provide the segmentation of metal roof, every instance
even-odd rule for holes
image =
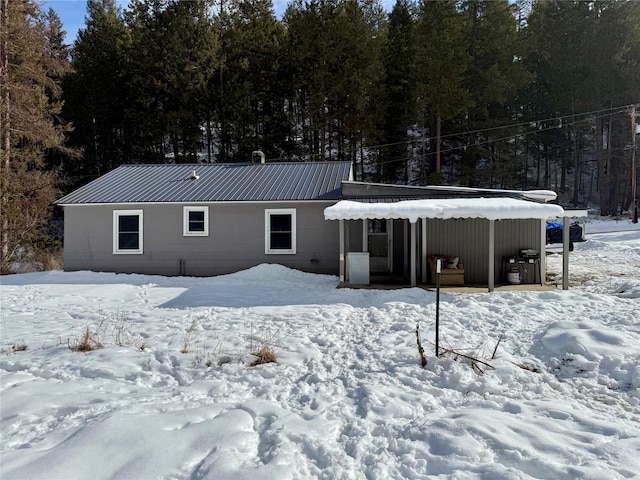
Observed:
[[[367,202],[383,202],[387,203],[397,201],[414,199],[437,198],[475,198],[504,197],[537,201],[542,202],[554,201],[558,197],[555,192],[547,190],[528,190],[528,191],[445,186],[414,186],[347,181],[343,183],[342,190],[343,199],[349,199]]]
[[[244,164],[171,164],[123,165],[58,200],[57,205],[132,203],[157,203],[257,201],[334,200],[341,198],[341,182],[351,180],[351,162],[302,162],[270,163]]]

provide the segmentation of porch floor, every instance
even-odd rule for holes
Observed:
[[[513,285],[510,284],[506,285],[496,285],[493,292],[518,291],[549,291],[556,290],[558,286],[547,284],[543,285],[535,284],[525,284]],[[402,283],[395,282],[391,283],[372,283],[368,285],[351,285],[340,283],[337,288],[369,289],[374,290],[389,290],[407,288],[411,288],[410,284],[403,282]],[[439,290],[443,293],[488,293],[488,285],[461,285],[459,286],[441,286]],[[429,291],[436,291],[435,285],[427,284],[419,284],[414,288],[420,288]]]

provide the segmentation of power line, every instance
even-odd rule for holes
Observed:
[[[502,130],[551,122],[562,122],[567,119],[575,119],[575,117],[586,117],[597,114],[604,114],[596,116],[595,119],[601,118],[616,113],[625,113],[633,104],[627,104],[629,105],[619,106],[585,112],[532,120],[481,129],[461,131],[440,136],[440,139],[446,139],[462,135],[466,135],[490,132],[498,130]],[[593,120],[594,118],[590,117],[570,122],[537,129],[526,132],[519,132],[515,134],[507,136],[455,147],[441,151],[440,153],[446,153],[457,150],[490,143],[534,134],[546,131],[553,130]],[[371,149],[379,149],[401,145],[408,145],[417,142],[429,142],[437,139],[437,137],[431,136],[418,139],[405,140],[400,142],[372,145],[368,145],[364,148]],[[406,157],[389,160],[377,163],[381,165],[404,161],[413,157]],[[324,157],[324,153],[312,153],[304,155],[304,157],[311,158]],[[345,149],[346,154],[359,151],[361,148]],[[433,152],[422,154],[423,157],[436,154]],[[286,160],[285,157],[272,159],[272,161]]]
[[[581,119],[570,123],[566,123],[560,126],[552,126],[540,129],[533,130],[526,132],[520,132],[516,134],[498,138],[493,138],[470,144],[461,145],[439,151],[441,154],[468,148],[516,138],[536,134],[542,132],[579,124],[605,117],[609,115],[601,115],[594,117]],[[381,165],[405,161],[415,157],[408,156],[402,158],[389,160],[378,163]],[[590,112],[586,114],[577,114],[580,115],[587,115],[591,113],[604,112],[610,112],[613,110],[619,110],[611,113],[621,113],[625,111],[617,108],[613,109],[602,110],[595,112]],[[425,158],[435,155],[435,152],[427,152],[419,156]],[[528,122],[519,124],[519,126],[539,122]],[[572,116],[556,117],[557,118],[568,118],[575,115],[570,115]],[[480,130],[477,132],[486,131],[484,130]]]

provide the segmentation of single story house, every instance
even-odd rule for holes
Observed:
[[[123,165],[58,200],[64,211],[64,269],[167,275],[210,276],[240,271],[263,263],[275,263],[308,272],[335,274],[339,269],[338,223],[324,220],[324,209],[341,199],[341,183],[353,178],[350,162],[276,163],[260,163],[242,164],[175,164]]]
[[[454,187],[416,187],[354,182],[350,162],[262,162],[243,164],[197,164],[123,165],[56,201],[64,210],[64,269],[167,275],[209,276],[231,273],[264,263],[275,263],[308,272],[339,275],[345,285],[400,280],[411,285],[434,282],[430,270],[436,257],[456,263],[449,278],[458,283],[487,285],[491,291],[495,284],[505,283],[507,268],[521,267],[527,283],[544,283],[545,273],[544,251],[546,218],[564,216],[563,208],[545,202],[555,199],[555,193],[547,191],[530,192]],[[504,265],[508,258],[515,265]]]

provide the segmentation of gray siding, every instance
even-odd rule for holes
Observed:
[[[427,255],[441,254],[459,256],[463,262],[465,271],[465,283],[486,285],[488,274],[489,230],[489,221],[484,219],[469,219],[435,220],[427,220]],[[502,257],[518,255],[520,249],[529,248],[544,252],[540,243],[541,236],[540,232],[541,226],[540,219],[527,219],[525,220],[501,220],[495,222],[495,283],[501,283],[501,277]]]
[[[426,256],[443,255],[458,256],[464,264],[466,284],[487,285],[488,281],[489,229],[489,219],[453,219],[447,220],[427,219],[422,221],[426,222]],[[499,284],[503,283],[502,258],[506,256],[517,256],[520,249],[530,248],[544,253],[544,247],[541,243],[541,221],[537,219],[526,219],[524,220],[501,220],[495,222],[495,274],[494,283]],[[405,255],[405,220],[394,220],[393,235],[393,266],[395,275],[409,277],[408,264],[408,255]],[[362,220],[348,221],[348,251],[355,252],[362,251]],[[418,228],[417,267],[420,268],[421,238],[422,228]]]
[[[443,220],[428,219],[420,221],[426,222],[426,255],[448,255],[460,257],[464,265],[466,285],[487,285],[489,269],[489,220],[481,219],[461,219]],[[541,222],[535,218],[525,220],[500,220],[495,222],[495,251],[494,282],[498,284],[503,283],[502,268],[502,257],[518,255],[521,249],[529,248],[544,252],[540,243],[541,235]],[[394,220],[393,233],[393,269],[396,275],[409,278],[409,256],[405,254],[407,243],[405,232],[409,234],[410,228],[405,228],[406,220]],[[347,227],[348,248],[350,252],[362,252],[362,220],[346,221]],[[419,270],[421,264],[422,228],[418,226],[417,231],[416,263]]]
[[[481,219],[454,219],[452,220],[427,220],[426,236],[427,240],[427,255],[449,255],[459,257],[463,263],[465,272],[465,283],[486,283],[488,267],[487,262],[489,221]]]
[[[65,233],[64,266],[67,271],[84,270],[169,275],[179,275],[180,261],[184,261],[184,273],[189,276],[206,276],[230,273],[264,263],[276,263],[307,272],[338,274],[339,264],[338,222],[324,221],[323,210],[332,203],[318,202],[284,202],[255,204],[199,203],[209,207],[209,235],[205,237],[183,237],[183,204],[126,204],[115,206],[65,206]],[[265,209],[295,208],[297,223],[297,253],[292,255],[265,255]],[[144,213],[144,253],[140,255],[130,254],[113,254],[113,210],[141,209]]]

